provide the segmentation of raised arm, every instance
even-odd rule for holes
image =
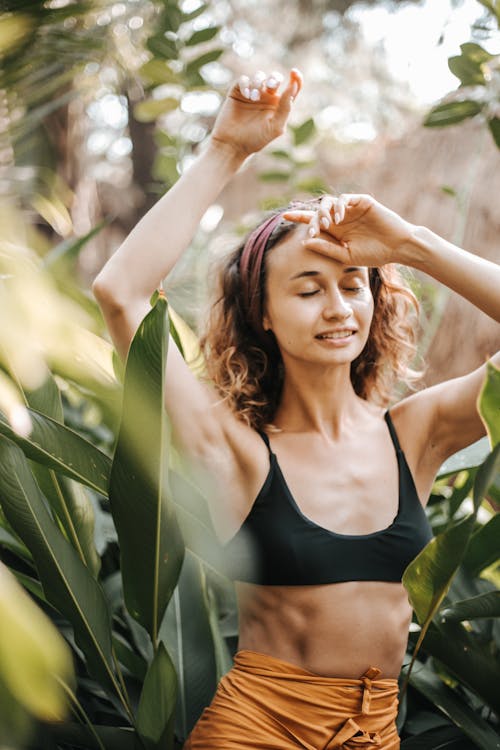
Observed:
[[[283,132],[293,99],[301,87],[301,75],[294,68],[283,93],[279,95],[275,86],[269,87],[264,79],[255,91],[253,100],[241,92],[239,83],[234,84],[219,113],[206,148],[166,194],[159,200],[137,224],[107,263],[94,281],[93,290],[100,303],[128,303],[138,299],[147,300],[171,270],[183,252],[189,245],[203,215],[249,154],[258,151]]]
[[[248,155],[261,149],[284,131],[294,98],[301,88],[302,79],[300,72],[293,68],[283,91],[279,94],[279,82],[265,77],[233,85],[219,112],[207,146],[193,164],[139,222],[97,276],[92,287],[117,350],[122,358],[126,357],[131,341],[141,321],[150,308],[149,299],[189,244],[205,211],[214,201]],[[238,499],[238,488],[248,487],[248,477],[254,474],[253,456],[262,454],[266,460],[266,452],[261,450],[263,444],[258,435],[232,413],[212,387],[197,380],[185,363],[174,342],[170,339],[166,370],[165,403],[173,428],[173,440],[186,457],[190,456],[220,474],[227,488],[236,488],[227,495]],[[253,485],[250,479],[250,494],[257,488],[259,476]]]

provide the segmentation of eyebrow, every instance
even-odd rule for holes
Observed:
[[[313,270],[308,271],[303,271],[293,276],[288,280],[293,280],[304,277],[309,277],[321,275],[321,272]],[[363,271],[363,267],[349,267],[343,270],[344,275],[346,274]]]

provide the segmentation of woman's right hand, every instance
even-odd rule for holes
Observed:
[[[292,67],[286,87],[280,95],[278,91],[280,82],[276,75],[269,76],[259,71],[251,79],[243,75],[232,87],[217,116],[211,135],[211,142],[216,146],[229,147],[238,156],[245,158],[251,154],[260,150],[284,132],[292,103],[302,86],[302,75],[298,69]]]

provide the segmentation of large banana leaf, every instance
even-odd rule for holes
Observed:
[[[156,648],[159,627],[169,600],[177,583],[184,555],[184,544],[171,499],[168,483],[168,439],[164,397],[165,370],[168,335],[167,303],[164,297],[159,297],[155,305],[142,321],[131,343],[125,369],[122,418],[110,476],[109,497],[119,539],[125,603],[132,616],[147,629]]]
[[[101,683],[117,693],[121,698],[121,692],[115,676],[112,654],[110,616],[102,590],[72,547],[54,523],[46,507],[45,501],[31,474],[23,452],[13,443],[5,438],[0,438],[0,500],[7,520],[32,553],[47,599],[70,621],[74,629],[76,641],[86,657],[89,670]]]
[[[418,670],[414,670],[410,678],[410,683],[430,701],[448,716],[458,726],[463,730],[472,741],[474,747],[484,750],[500,750],[500,739],[495,729],[483,719],[451,688],[444,684],[437,674],[428,667],[421,665]]]
[[[492,591],[459,601],[455,601],[452,605],[442,610],[440,614],[442,621],[446,620],[449,621],[454,620],[458,621],[469,620],[479,618],[500,618],[500,591]]]
[[[170,601],[160,631],[160,638],[165,643],[176,669],[179,682],[175,729],[178,737],[185,739],[204,709],[211,702],[218,680],[217,667],[210,618],[210,604],[207,597],[205,576],[201,564],[192,554],[188,553],[185,557],[178,584]]]
[[[438,623],[432,622],[427,631],[423,646],[426,652],[440,661],[445,667],[447,672],[462,684],[468,687],[481,697],[483,701],[498,714],[500,707],[500,695],[498,689],[498,684],[500,665],[498,658],[491,654],[489,648],[483,644],[459,622],[449,621],[441,619]]]
[[[463,561],[464,566],[472,573],[477,575],[484,569],[496,561],[500,558],[500,514],[496,514],[483,526],[473,533],[470,539]]]
[[[0,433],[14,442],[21,448],[27,457],[76,480],[102,494],[106,496],[111,461],[107,456],[75,432],[54,420],[31,409],[28,410],[33,426],[32,432],[28,438],[22,438],[14,432],[4,415],[0,411]]]
[[[500,368],[496,367],[489,361],[486,363],[487,371],[487,376],[483,384],[478,400],[478,410],[485,424],[492,449],[500,440]]]
[[[84,488],[79,484],[65,477],[57,475],[55,471],[39,464],[33,463],[32,468],[35,478],[44,496],[48,499],[64,530],[67,538],[77,551],[81,558],[97,578],[100,568],[100,558],[97,552],[94,540],[94,512],[92,504]],[[53,377],[50,373],[42,386],[35,391],[24,391],[29,406],[59,422],[63,423],[64,419],[62,404],[58,387]]]
[[[174,666],[162,642],[160,642],[152,662],[147,672],[140,698],[137,714],[136,730],[142,741],[146,750],[172,750],[174,739],[174,712],[176,701],[177,678]]]

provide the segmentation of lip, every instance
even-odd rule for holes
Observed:
[[[344,328],[321,332],[314,337],[320,342],[325,345],[332,346],[341,346],[347,344],[351,340],[353,336],[356,332],[356,329]],[[350,332],[345,336],[337,338],[321,338],[323,337],[332,335],[334,333],[338,333],[345,330]]]
[[[330,335],[339,333],[343,331],[346,331],[350,333],[356,333],[357,329],[353,329],[349,327],[341,327],[343,328],[332,329],[320,332],[315,336],[316,338]]]

